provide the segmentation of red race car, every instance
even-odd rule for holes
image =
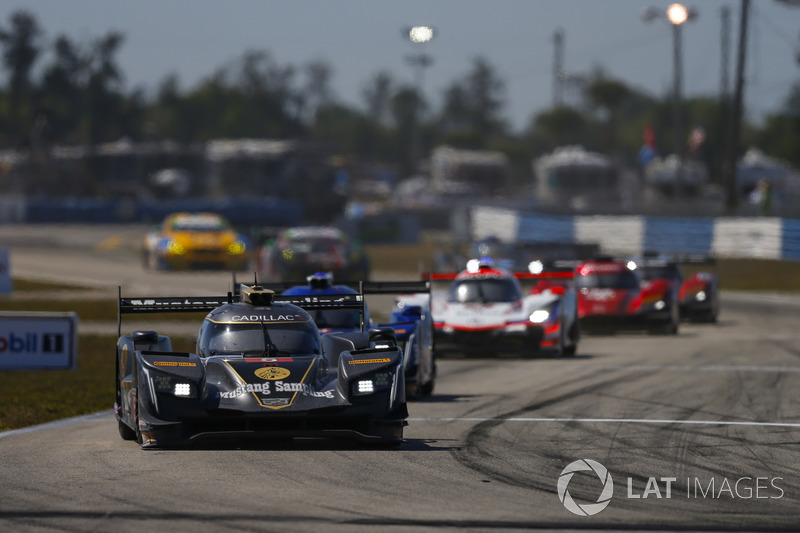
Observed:
[[[685,278],[681,265],[706,265],[714,263],[713,257],[703,255],[669,255],[653,253],[647,253],[641,258],[632,258],[645,281],[663,280],[677,286],[681,318],[702,322],[716,322],[719,314],[718,279],[714,273],[706,271],[697,271]]]
[[[679,291],[677,285],[662,279],[646,280],[641,274],[635,261],[602,257],[578,264],[576,270],[576,284],[578,291],[578,313],[582,328],[589,330],[612,330],[628,328],[646,329],[662,334],[677,334],[680,322]]]

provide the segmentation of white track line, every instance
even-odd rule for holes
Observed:
[[[2,432],[0,432],[0,438],[21,434],[29,433],[41,430],[51,429],[65,426],[81,422],[88,421],[101,420],[107,422],[109,418],[114,416],[113,410],[111,411],[104,411],[92,414],[74,417],[28,427]]]
[[[611,370],[649,371],[654,370],[672,371],[729,372],[800,372],[800,366],[766,366],[744,365],[636,365],[604,365],[590,366],[586,365],[585,369]]]
[[[452,418],[443,417],[439,418],[415,417],[409,418],[409,422],[487,422],[491,421],[502,422],[538,422],[542,423],[553,422],[563,423],[568,422],[593,423],[640,424],[649,424],[668,425],[677,424],[700,425],[735,426],[777,427],[800,428],[800,423],[790,423],[747,421],[681,420],[659,419],[635,419],[613,418],[567,418],[555,417],[551,418],[537,417],[488,418],[474,417]]]

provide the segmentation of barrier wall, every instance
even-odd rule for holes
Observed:
[[[302,223],[304,216],[304,206],[299,202],[270,197],[245,197],[239,198],[167,200],[67,198],[63,199],[29,198],[0,198],[0,223],[131,223],[138,222],[155,224],[162,221],[168,214],[181,211],[194,212],[214,212],[226,217],[234,225],[290,226]]]
[[[474,207],[470,214],[472,239],[479,239],[493,235],[503,240],[525,242],[563,242],[598,243],[605,252],[624,254],[639,254],[646,250],[673,252],[713,254],[718,257],[729,257],[800,260],[800,220],[767,217],[749,218],[694,218],[635,216],[571,216],[545,215],[499,208]]]

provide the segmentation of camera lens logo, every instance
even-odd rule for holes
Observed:
[[[613,482],[611,476],[603,465],[595,461],[588,459],[584,459],[575,461],[567,466],[560,475],[557,485],[557,492],[560,500],[568,511],[580,516],[591,516],[597,514],[607,507],[610,502],[613,495]],[[579,504],[573,500],[568,490],[568,486],[575,472],[580,471],[592,471],[596,474],[603,485],[602,492],[595,503]]]

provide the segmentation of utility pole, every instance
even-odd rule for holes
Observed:
[[[564,32],[560,28],[555,31],[553,38],[554,46],[553,79],[553,107],[560,107],[563,103],[564,70],[563,66]]]
[[[730,42],[730,6],[723,6],[721,9],[721,33],[720,37],[721,47],[721,61],[720,84],[720,97],[723,102],[727,102],[730,96],[729,81],[729,64]]]
[[[727,152],[727,133],[730,120],[730,92],[729,69],[730,41],[730,9],[728,5],[721,8],[721,33],[720,37],[721,47],[719,110],[718,136],[720,144],[720,153],[714,157],[714,173],[715,181],[719,180],[720,184],[724,184],[723,171],[725,164],[725,159]]]
[[[732,121],[729,132],[726,157],[723,168],[726,193],[726,207],[732,215],[738,207],[739,193],[737,185],[736,165],[739,149],[741,124],[743,112],[744,79],[747,43],[747,30],[749,15],[750,0],[741,0],[740,23],[737,59],[736,81],[732,113]]]

